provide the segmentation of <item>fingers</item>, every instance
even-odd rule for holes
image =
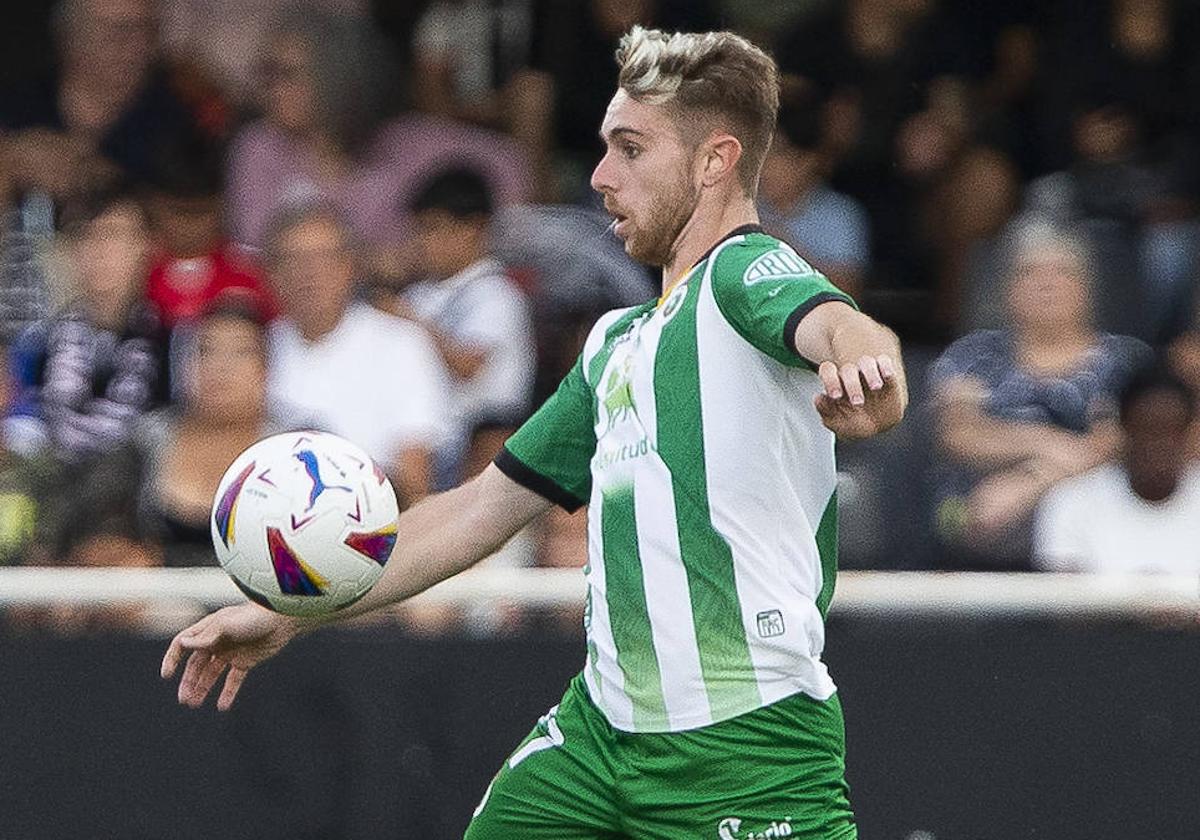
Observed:
[[[167,679],[173,676],[187,651],[199,649],[215,644],[220,636],[214,613],[209,615],[180,632],[172,640],[164,656],[160,669],[161,678]]]
[[[839,401],[831,398],[827,394],[819,393],[814,397],[814,404],[823,422],[829,427],[831,423],[835,422],[840,413],[840,408]]]
[[[223,659],[213,656],[205,651],[194,651],[189,659],[179,686],[178,697],[180,703],[195,708],[200,707],[214,685],[226,668],[227,664]]]
[[[160,667],[160,676],[164,679],[168,679],[172,677],[176,671],[184,651],[181,640],[182,633],[176,635],[172,640],[165,654]]]
[[[202,632],[211,619],[210,615],[183,630],[173,638],[164,656],[160,670],[161,677],[167,679],[173,676],[186,651],[194,648],[194,641],[198,634]]]
[[[884,380],[891,380],[896,378],[896,366],[894,361],[888,354],[884,354],[877,357],[878,366],[881,374]]]
[[[862,406],[865,402],[858,364],[848,363],[841,366],[839,373],[845,394],[851,405]]]
[[[224,659],[213,656],[201,672],[193,689],[191,698],[193,707],[201,707],[210,692],[225,671],[228,664]]]
[[[218,711],[227,711],[232,705],[247,673],[244,669],[231,666],[217,703]]]
[[[884,381],[880,367],[877,358],[870,356],[862,356],[858,363],[858,369],[868,388],[873,391],[877,391],[883,388]]]
[[[188,658],[177,690],[178,701],[182,704],[188,704],[200,672],[208,663],[212,655],[205,651],[193,651]]]
[[[822,382],[825,394],[834,400],[839,399],[843,396],[842,388],[837,365],[831,361],[826,361],[821,363],[818,369],[818,374]]]
[[[843,364],[839,366],[830,361],[823,362],[818,369],[818,374],[822,382],[824,393],[833,400],[839,400],[844,397],[852,406],[861,406],[865,404],[867,391],[880,391],[897,376],[895,362],[887,355],[874,356],[864,355],[856,362]]]

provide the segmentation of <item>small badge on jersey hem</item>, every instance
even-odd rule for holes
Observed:
[[[785,631],[785,626],[782,612],[777,609],[766,611],[757,613],[757,627],[759,636],[763,638],[770,638],[784,635]]]
[[[748,266],[743,275],[743,285],[751,286],[767,280],[783,278],[798,278],[812,275],[817,273],[813,267],[792,250],[780,247],[770,251],[758,257]]]

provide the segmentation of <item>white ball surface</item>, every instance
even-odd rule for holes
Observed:
[[[323,432],[305,431],[275,435],[255,443],[237,457],[222,478],[212,505],[211,528],[217,560],[247,597],[264,606],[289,615],[318,615],[333,612],[357,601],[367,593],[381,575],[395,543],[398,508],[395,494],[385,474],[361,448],[335,435]]]

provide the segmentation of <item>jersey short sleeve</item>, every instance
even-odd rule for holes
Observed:
[[[582,355],[554,393],[506,442],[495,460],[497,467],[513,480],[569,511],[574,511],[587,502],[591,489],[590,463],[596,449],[593,394],[584,377]]]
[[[717,251],[710,276],[714,298],[723,316],[746,341],[777,361],[790,366],[813,365],[798,353],[794,344],[794,334],[799,322],[816,306],[829,301],[841,301],[856,307],[854,301],[804,260],[788,245],[763,233],[748,234],[743,241]]]

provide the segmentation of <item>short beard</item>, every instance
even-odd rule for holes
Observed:
[[[667,191],[656,201],[658,213],[655,226],[641,229],[627,243],[627,251],[632,258],[648,265],[659,267],[669,264],[674,255],[676,242],[681,232],[695,212],[699,197],[699,189],[693,186],[685,174],[681,174],[678,185]]]

